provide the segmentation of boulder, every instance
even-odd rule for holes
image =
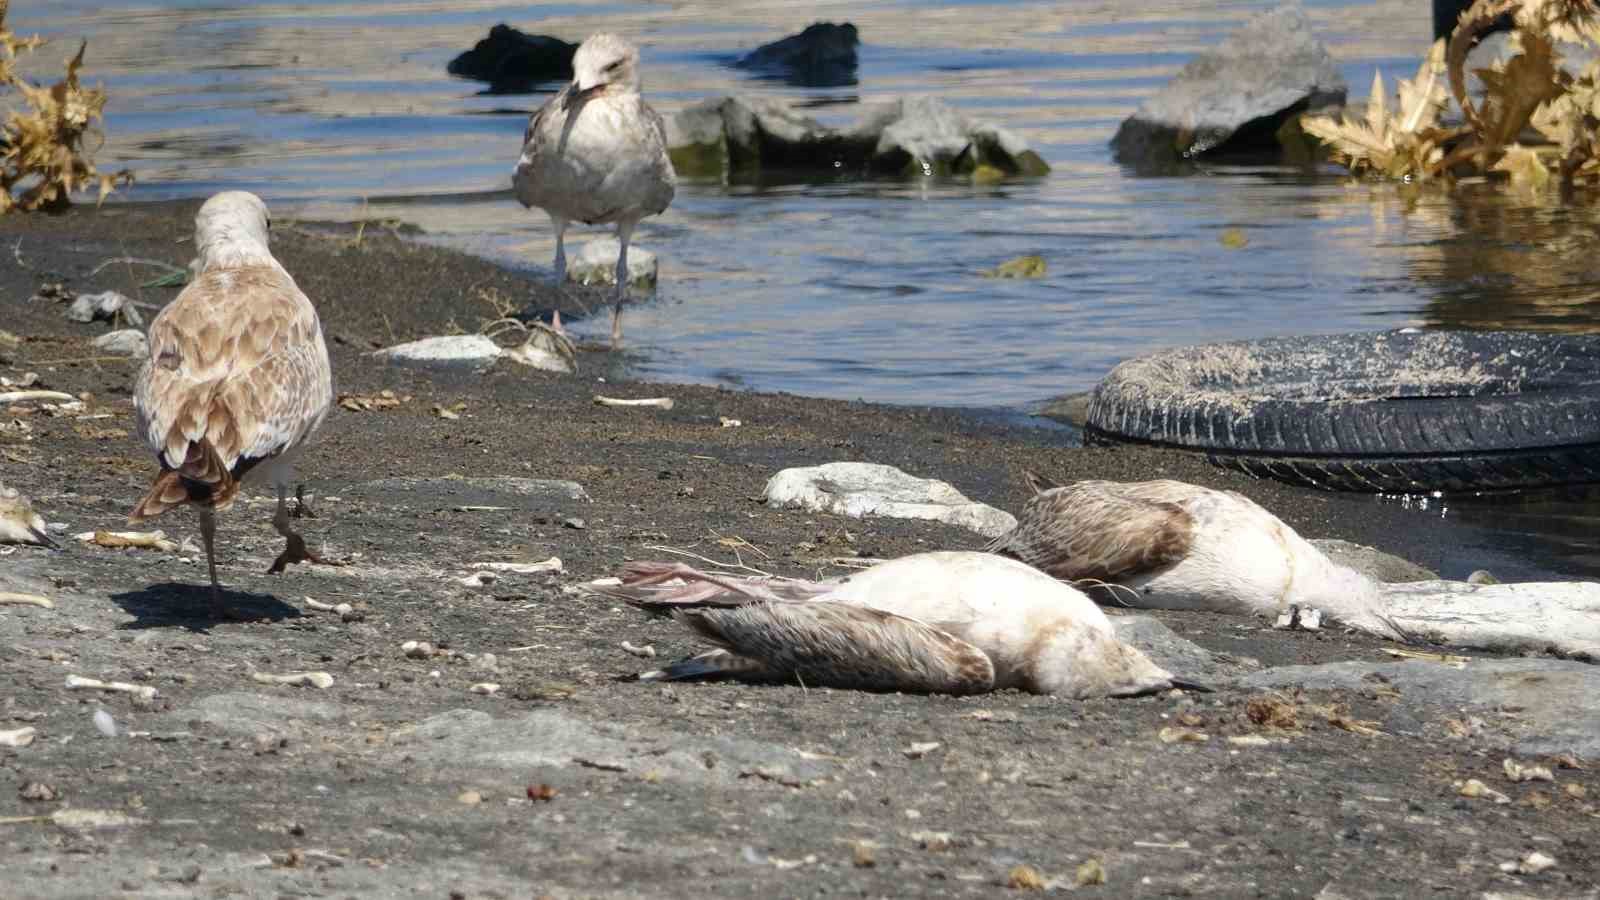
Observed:
[[[894,100],[869,111],[856,125],[834,129],[770,99],[725,97],[708,100],[683,110],[668,121],[668,144],[675,168],[682,175],[745,178],[785,171],[809,174],[876,176],[970,176],[991,170],[1005,176],[1048,174],[1049,166],[1016,135],[993,124],[974,121],[935,97],[913,97]]]
[[[799,33],[760,47],[735,61],[733,67],[754,72],[763,77],[780,79],[792,85],[810,87],[836,87],[856,84],[857,48],[860,43],[856,27],[849,23],[840,24],[822,22],[812,24]]]
[[[620,242],[612,236],[585,243],[568,262],[565,279],[583,285],[615,285],[615,270],[620,248]],[[652,289],[657,282],[658,260],[653,252],[631,244],[629,249],[628,266],[629,284],[640,289]]]
[[[394,346],[373,352],[374,356],[398,365],[425,368],[460,368],[476,370],[486,369],[496,361],[504,351],[488,336],[474,334],[431,337]]]
[[[1437,573],[1399,557],[1374,548],[1338,539],[1310,539],[1310,543],[1336,563],[1355,570],[1378,582],[1391,583],[1434,581],[1440,577]]]
[[[1343,105],[1347,85],[1324,45],[1312,34],[1310,23],[1300,5],[1291,3],[1255,16],[1215,50],[1191,60],[1172,81],[1144,102],[1134,115],[1124,121],[1111,142],[1118,161],[1142,172],[1167,172],[1202,155],[1281,153],[1278,130],[1301,113]]]
[[[455,57],[447,66],[447,71],[455,76],[488,82],[493,93],[527,92],[538,83],[572,79],[572,60],[578,45],[550,36],[528,34],[506,24],[498,24],[470,50]]]
[[[111,354],[138,358],[148,355],[148,343],[145,334],[138,328],[113,331],[100,336],[92,342],[94,347]]]
[[[1534,756],[1569,753],[1585,759],[1600,759],[1600,708],[1592,700],[1600,694],[1600,667],[1584,663],[1549,659],[1471,659],[1459,668],[1431,661],[1353,662],[1271,668],[1242,678],[1242,687],[1281,689],[1298,686],[1314,689],[1399,692],[1385,707],[1384,730],[1399,733],[1429,732],[1443,736],[1469,735],[1473,740],[1503,750]]]
[[[876,516],[933,520],[965,528],[995,538],[1016,526],[1016,519],[1007,512],[968,499],[947,482],[915,477],[892,466],[857,462],[836,462],[819,466],[784,469],[771,478],[764,489],[764,500],[770,506],[798,508],[853,517]]]

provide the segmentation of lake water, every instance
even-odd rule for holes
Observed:
[[[50,76],[81,35],[89,40],[86,73],[111,88],[102,168],[132,167],[140,180],[129,199],[202,195],[226,187],[261,192],[279,215],[312,218],[396,217],[418,225],[434,240],[545,272],[554,250],[547,220],[512,200],[507,185],[527,116],[545,95],[492,96],[445,73],[446,63],[500,22],[573,40],[606,28],[642,45],[647,97],[666,114],[709,96],[738,93],[780,97],[833,124],[854,119],[863,105],[910,93],[931,94],[1019,133],[1055,167],[1050,177],[990,186],[917,180],[747,187],[686,179],[668,213],[642,224],[635,241],[662,257],[660,294],[626,313],[631,366],[650,377],[898,403],[1025,409],[1050,396],[1089,388],[1118,360],[1167,345],[1236,338],[1422,325],[1592,330],[1600,291],[1591,257],[1600,217],[1591,207],[1551,205],[1484,189],[1409,197],[1391,184],[1354,183],[1336,173],[1218,167],[1184,178],[1137,178],[1113,162],[1106,144],[1118,124],[1185,62],[1270,4],[1259,2],[820,2],[530,3],[322,0],[290,3],[15,1],[10,27],[58,38],[26,70]],[[1410,76],[1430,40],[1429,5],[1413,0],[1323,2],[1306,8],[1358,97],[1374,75]],[[858,86],[805,90],[746,77],[724,61],[817,20],[854,21],[863,37]],[[1570,570],[1599,574],[1591,501],[1564,497],[1517,507],[1456,505],[1450,514],[1507,534],[1512,547]],[[1049,272],[1039,280],[986,280],[979,272],[1027,252],[1043,256]],[[1236,250],[1218,238],[1227,228],[1242,231],[1249,244]]]

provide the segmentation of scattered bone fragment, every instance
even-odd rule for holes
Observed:
[[[97,730],[105,737],[116,737],[118,733],[118,728],[114,718],[104,708],[98,708],[93,715],[93,722]]]
[[[594,395],[594,401],[596,405],[611,407],[649,407],[669,410],[674,407],[674,400],[668,397],[627,399],[607,397],[602,395]]]
[[[36,729],[32,727],[24,727],[19,729],[0,731],[0,747],[20,748],[25,747],[32,743],[36,735]]]
[[[111,692],[129,693],[147,701],[156,697],[158,693],[155,687],[144,685],[137,685],[124,682],[107,682],[96,679],[73,675],[68,675],[65,682],[66,690],[97,690]]]
[[[252,672],[252,680],[259,683],[298,686],[309,685],[319,689],[326,689],[332,686],[334,682],[333,676],[326,672],[316,671],[274,675],[260,672]]]
[[[637,646],[625,640],[620,643],[620,647],[626,652],[639,658],[654,658],[656,654],[655,648],[651,645]]]
[[[432,658],[436,650],[430,642],[412,640],[404,642],[401,646],[401,650],[406,657],[416,659]]]
[[[119,532],[97,531],[80,533],[74,536],[77,540],[109,548],[139,548],[160,550],[164,552],[174,552],[180,549],[178,544],[166,538],[164,531],[157,530],[148,532],[135,532],[131,531]]]
[[[1274,627],[1278,629],[1313,631],[1320,630],[1323,616],[1320,610],[1310,607],[1301,607],[1293,604],[1289,609],[1280,614],[1274,623]]]
[[[1492,800],[1495,804],[1507,804],[1511,802],[1510,797],[1489,787],[1477,779],[1469,779],[1458,784],[1457,789],[1459,795],[1468,798],[1480,798]]]
[[[1510,758],[1505,758],[1503,762],[1503,770],[1507,778],[1513,782],[1543,781],[1554,782],[1554,777],[1550,768],[1542,765],[1520,763]]]
[[[491,584],[499,580],[497,575],[491,571],[477,571],[469,575],[456,579],[460,583],[465,586],[475,588],[479,588]]]
[[[937,749],[941,746],[941,742],[914,742],[902,750],[903,755],[910,759],[920,759]]]
[[[741,427],[743,423],[740,419],[725,417],[719,417],[720,426],[724,428]]]
[[[563,572],[563,562],[556,556],[543,561],[527,563],[519,562],[484,562],[471,564],[473,569],[485,569],[497,572],[506,572],[514,574],[533,574],[545,572]]]
[[[53,601],[49,598],[41,595],[9,592],[0,592],[0,605],[29,605],[49,609],[54,607]]]
[[[305,602],[308,608],[318,611],[337,613],[344,622],[358,621],[362,618],[361,614],[353,608],[351,604],[347,603],[330,604],[318,601],[310,597],[305,597]]]
[[[23,390],[19,391],[0,392],[0,404],[6,404],[26,402],[71,402],[77,399],[73,395],[57,391],[45,390]]]
[[[1537,874],[1555,866],[1557,862],[1555,858],[1538,851],[1532,851],[1517,862],[1507,862],[1499,864],[1499,869],[1504,872],[1528,875]]]
[[[490,682],[482,682],[473,684],[469,687],[469,691],[476,694],[487,695],[494,695],[501,689],[501,684]]]

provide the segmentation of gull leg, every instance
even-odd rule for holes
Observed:
[[[613,301],[613,311],[611,333],[611,348],[615,350],[620,349],[622,342],[622,333],[620,323],[622,307],[627,295],[628,285],[627,251],[635,223],[629,222],[619,222],[617,228],[619,243],[619,253],[615,275],[616,285]]]
[[[304,498],[305,489],[303,484],[297,484],[295,497],[296,499],[296,505],[291,514],[293,518],[316,518],[318,517],[314,510],[307,504]]]
[[[211,588],[212,599],[214,603],[220,606],[222,602],[220,585],[218,580],[214,556],[214,541],[216,529],[215,512],[210,507],[202,506],[197,506],[203,543],[207,558]]]
[[[556,238],[556,253],[554,263],[554,280],[558,288],[565,283],[566,265],[566,257],[564,247],[564,233],[568,224],[567,220],[552,215],[551,219]]]
[[[322,558],[307,549],[303,537],[290,527],[290,517],[287,507],[287,491],[285,485],[278,485],[278,504],[273,520],[274,529],[286,539],[286,546],[268,570],[268,574],[281,573],[287,565],[299,562],[308,562],[333,565],[338,564]]]

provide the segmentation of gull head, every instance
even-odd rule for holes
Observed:
[[[195,238],[199,254],[199,271],[222,265],[244,265],[261,262],[262,258],[271,259],[268,244],[270,217],[265,203],[254,194],[242,191],[229,191],[215,194],[203,204],[196,215]]]
[[[610,89],[620,93],[636,93],[640,90],[639,57],[637,48],[619,36],[608,33],[593,34],[581,44],[573,57],[574,80],[567,98],[568,106]]]
[[[47,533],[45,520],[33,509],[30,500],[15,489],[0,485],[0,543],[36,544],[59,549],[59,545]]]

